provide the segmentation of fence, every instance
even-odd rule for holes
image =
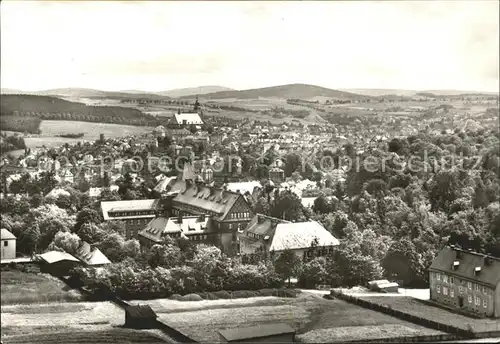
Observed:
[[[476,336],[474,332],[453,326],[444,324],[397,310],[395,310],[385,306],[365,300],[357,298],[351,295],[347,295],[337,291],[331,290],[331,295],[348,302],[353,303],[362,307],[384,313],[415,324],[440,331],[446,332],[450,334],[459,336],[463,338],[475,338]]]

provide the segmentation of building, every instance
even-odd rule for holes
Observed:
[[[2,243],[1,254],[1,259],[12,259],[16,258],[16,238],[11,232],[4,228],[2,228],[1,231],[1,239]]]
[[[295,342],[295,330],[290,325],[283,323],[278,323],[276,324],[269,324],[247,327],[240,327],[232,329],[228,329],[220,330],[219,333],[222,342],[235,343],[291,343]]]
[[[201,183],[196,183],[191,179],[186,178],[185,172],[183,180],[178,180],[168,189],[168,194],[171,195],[171,213],[175,216],[198,216],[204,214],[211,219],[213,231],[217,232],[216,245],[219,246],[224,253],[230,254],[239,252],[237,237],[238,230],[243,230],[248,224],[253,216],[253,212],[245,197],[239,193],[234,192],[218,188],[206,186]]]
[[[126,239],[136,238],[138,231],[142,230],[156,215],[160,210],[160,201],[157,199],[149,199],[147,200],[112,201],[105,201],[101,202],[101,208],[104,221],[122,221],[125,223],[126,231]]]
[[[444,248],[433,261],[429,269],[430,299],[438,303],[454,308],[477,314],[485,315],[491,317],[500,317],[500,258],[490,256],[466,250],[453,246],[449,246]]]
[[[51,251],[38,255],[37,258],[40,264],[40,268],[41,272],[49,273],[55,276],[67,276],[72,269],[79,266],[82,266],[82,262],[70,254],[65,252],[55,251]]]
[[[188,130],[185,128],[175,128],[167,130],[167,134],[173,139],[177,141],[181,141],[187,137],[192,135],[192,133]]]
[[[149,305],[130,305],[125,308],[125,327],[129,328],[140,329],[152,329],[157,328],[157,316],[156,314]]]
[[[284,182],[285,179],[284,172],[281,168],[277,167],[275,167],[269,170],[269,179],[273,181],[275,183],[279,183],[277,184]]]
[[[227,188],[230,192],[231,191],[240,193],[244,195],[248,194],[252,195],[256,187],[257,188],[261,188],[262,186],[260,182],[258,181],[250,181],[246,182],[241,182],[227,183]]]
[[[106,265],[111,263],[107,257],[96,247],[92,247],[89,243],[83,241],[74,256],[84,263],[87,266],[94,267],[98,267]]]
[[[308,221],[310,222],[282,223],[277,225],[269,250],[272,258],[277,258],[284,250],[291,250],[299,257],[305,260],[311,259],[318,256],[324,256],[331,253],[339,244],[339,240],[337,239],[321,225],[315,221]]]
[[[202,125],[203,123],[202,119],[198,113],[175,113],[169,122],[169,124],[174,125],[179,127],[188,125],[188,126],[193,124],[196,125]]]
[[[138,233],[138,236],[142,251],[148,251],[153,245],[162,243],[165,237],[178,238],[184,238],[198,243],[217,244],[217,233],[212,231],[211,219],[203,214],[198,216],[191,216],[185,217],[181,216],[169,218],[161,216],[151,220],[143,230]]]
[[[277,225],[281,223],[290,223],[284,220],[260,214],[256,214],[242,233],[239,233],[240,253],[242,255],[256,255],[261,257],[261,259],[265,259],[269,258],[269,251]]]

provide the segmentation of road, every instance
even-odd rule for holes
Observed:
[[[378,296],[391,297],[411,297],[424,300],[429,300],[430,296],[429,289],[411,289],[399,288],[399,293],[384,293],[372,292],[361,290],[356,290],[342,289],[342,292],[349,295],[353,295],[365,297],[370,296],[375,296],[380,297]],[[302,292],[309,293],[318,294],[323,295],[330,294],[330,290],[321,290],[301,289]]]

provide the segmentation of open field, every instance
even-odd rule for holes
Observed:
[[[379,304],[388,305],[393,309],[402,311],[409,314],[426,318],[443,324],[455,326],[464,329],[469,329],[469,326],[475,332],[495,331],[500,329],[500,322],[496,319],[479,319],[468,317],[464,315],[453,313],[441,308],[426,304],[420,301],[410,297],[392,297],[368,296],[359,298]]]
[[[138,135],[152,131],[151,127],[125,125],[104,123],[85,122],[73,121],[45,120],[41,122],[40,128],[42,136],[54,136],[62,134],[75,133],[85,133],[83,140],[94,140],[98,139],[100,134],[104,134],[106,138],[113,138],[134,135]]]
[[[4,343],[113,343],[173,343],[173,341],[161,332],[156,330],[138,331],[122,328],[125,319],[124,311],[109,302],[80,302],[78,303],[55,303],[35,305],[9,306],[2,306],[2,323],[1,327],[2,339]]]
[[[79,292],[72,290],[68,290],[67,286],[61,281],[49,275],[43,274],[26,273],[14,270],[12,271],[1,271],[1,300],[2,310],[4,305],[41,303],[53,301],[64,302],[80,301],[82,297]]]
[[[374,311],[367,310],[340,300],[324,300],[320,296],[304,293],[295,299],[268,297],[245,299],[186,302],[162,299],[136,302],[143,304],[149,304],[157,313],[161,320],[196,340],[204,342],[213,342],[218,340],[218,329],[232,328],[277,322],[286,322],[298,330],[299,336],[305,342],[322,342],[363,339],[368,337],[373,338],[392,336],[440,334],[440,332],[421,327]]]

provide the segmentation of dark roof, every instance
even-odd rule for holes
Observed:
[[[259,235],[264,235],[273,236],[277,225],[280,223],[288,223],[289,221],[284,220],[260,214],[256,214],[252,219],[248,225],[245,231]]]
[[[290,325],[283,323],[278,323],[276,324],[268,324],[242,328],[242,327],[231,329],[220,330],[219,332],[223,338],[229,341],[243,340],[248,339],[268,337],[270,336],[295,333],[295,331]]]
[[[500,259],[492,256],[488,256],[491,263],[488,265],[485,264],[485,259],[486,255],[465,250],[455,247],[444,247],[431,264],[430,269],[445,272],[467,279],[476,281],[480,283],[495,287],[499,285],[500,281]],[[480,273],[476,275],[475,270],[476,266],[481,268]],[[456,260],[460,263],[454,270],[453,265]],[[457,251],[461,256],[457,258]]]
[[[155,313],[149,305],[131,305],[125,308],[125,312],[130,316],[136,318],[151,318],[156,319],[157,317],[156,313]]]
[[[111,263],[107,257],[96,247],[92,247],[88,242],[83,241],[77,250],[74,256],[86,264],[91,266],[95,266],[109,264]]]
[[[171,188],[168,192],[179,191],[172,201],[182,204],[193,206],[209,212],[213,212],[219,215],[219,219],[223,220],[236,202],[241,197],[245,203],[246,199],[240,194],[235,192],[214,188],[211,191],[211,188],[203,185],[191,185],[186,189],[186,181],[178,180]]]

